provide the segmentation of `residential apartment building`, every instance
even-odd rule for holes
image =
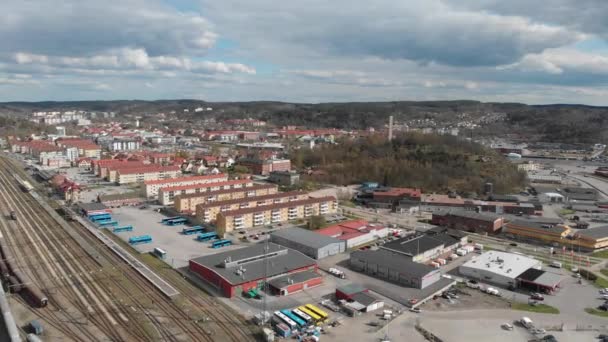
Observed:
[[[122,139],[118,140],[114,140],[110,142],[109,141],[108,148],[112,151],[128,151],[139,150],[141,147],[141,143],[139,140],[135,139]]]
[[[250,208],[289,202],[293,201],[306,199],[310,196],[305,192],[299,191],[288,192],[276,193],[263,196],[239,198],[223,201],[217,201],[196,205],[196,217],[202,222],[215,222],[219,213],[221,212],[232,211],[244,208]]]
[[[172,178],[176,178],[181,174],[181,170],[179,166],[167,166],[147,165],[140,168],[133,168],[117,169],[117,184],[125,184],[141,182],[148,180],[154,180]]]
[[[254,184],[250,179],[238,179],[236,180],[229,180],[218,182],[214,182],[199,184],[162,187],[159,191],[158,199],[162,205],[173,205],[175,196],[181,195],[198,194],[221,190],[236,189],[250,187]]]
[[[170,179],[150,181],[146,181],[145,184],[146,197],[149,199],[154,199],[158,198],[160,188],[167,187],[183,186],[188,185],[202,184],[214,182],[227,181],[229,177],[225,174],[221,173],[220,174],[210,175],[197,176],[183,177],[174,179]]]
[[[179,195],[174,198],[174,207],[178,212],[195,214],[196,205],[216,201],[221,201],[240,198],[262,196],[277,193],[279,188],[275,185],[269,184],[256,184],[244,188],[228,189],[215,191],[211,191],[206,193],[198,193],[183,195]]]
[[[335,197],[331,196],[325,197],[311,198],[283,203],[279,203],[266,206],[247,208],[223,212],[218,215],[216,225],[218,234],[222,235],[228,232],[235,230],[245,229],[270,224],[284,222],[297,219],[301,219],[312,216],[329,214],[337,212],[338,203]]]
[[[93,142],[92,140],[82,139],[57,139],[57,145],[61,147],[68,148],[70,147],[78,149],[78,157],[97,158],[98,160],[101,156],[101,147]]]
[[[103,175],[105,175],[105,179],[111,182],[118,182],[118,171],[119,169],[124,171],[128,169],[134,169],[149,166],[149,164],[145,164],[140,161],[130,161],[123,163],[106,167],[102,170]]]
[[[260,175],[268,175],[274,171],[291,171],[291,163],[289,159],[272,159],[250,158],[243,158],[238,160],[238,164],[247,167],[253,174]]]
[[[94,174],[98,177],[103,178],[107,178],[108,172],[108,168],[118,166],[122,166],[130,164],[132,165],[137,164],[141,166],[147,165],[140,161],[129,161],[121,159],[102,159],[100,160],[91,160],[91,169]]]

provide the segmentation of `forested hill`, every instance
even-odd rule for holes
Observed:
[[[521,190],[525,184],[525,174],[518,171],[516,167],[502,156],[480,145],[451,136],[415,133],[399,134],[389,143],[384,136],[374,136],[352,140],[345,140],[336,145],[326,145],[313,150],[303,149],[294,152],[292,159],[293,165],[300,169],[312,168],[312,178],[317,181],[345,185],[367,181],[375,181],[388,186],[409,187],[421,188],[426,192],[437,192],[456,191],[465,195],[481,193],[484,183],[493,182],[496,193],[508,193]]]
[[[394,116],[397,123],[407,123],[419,119],[428,119],[443,125],[456,125],[460,122],[467,121],[482,124],[479,133],[493,135],[515,134],[521,136],[525,140],[535,140],[590,143],[608,142],[608,107],[598,107],[562,104],[536,106],[514,103],[486,103],[475,101],[426,101],[422,102],[408,101],[332,103],[308,104],[265,101],[253,102],[211,102],[183,99],[185,100],[127,101],[30,102],[14,102],[0,103],[0,114],[25,115],[37,110],[68,110],[113,111],[119,114],[137,114],[141,115],[175,111],[180,118],[190,119],[214,118],[219,119],[244,118],[248,117],[261,119],[277,126],[296,125],[311,127],[331,127],[349,129],[379,128],[385,126],[390,115]],[[199,107],[212,107],[212,111],[194,113],[193,109]]]

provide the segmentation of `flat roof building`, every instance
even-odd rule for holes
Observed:
[[[425,262],[440,255],[459,247],[461,242],[460,240],[446,234],[439,234],[431,236],[422,234],[416,234],[392,241],[380,246],[380,249],[385,250],[411,258],[415,262]]]
[[[343,222],[327,227],[315,231],[315,233],[339,239],[346,242],[346,248],[348,249],[369,243],[380,238],[384,238],[388,236],[389,230],[386,226],[376,223],[370,223],[365,220],[352,220]]]
[[[401,254],[396,254],[386,250],[381,249],[377,250],[356,251],[351,254],[349,264],[355,270],[408,287],[423,289],[441,279],[441,275],[440,271],[430,266],[412,261],[411,258]]]
[[[542,262],[532,258],[519,254],[496,251],[488,251],[469,261],[459,267],[459,271],[462,275],[479,281],[491,283],[506,287],[513,286],[517,286],[517,277],[531,268],[542,269]]]
[[[269,242],[266,249],[266,244],[262,243],[239,249],[200,257],[189,260],[189,270],[196,274],[209,283],[225,296],[230,298],[252,289],[259,289],[263,287],[265,279],[271,280],[286,275],[295,276],[295,273],[305,271],[314,271],[317,267],[316,261],[295,250]]]
[[[506,224],[504,231],[506,234],[521,239],[525,239],[536,240],[541,242],[550,243],[554,242],[563,243],[563,240],[570,234],[571,230],[567,225],[535,222],[534,220],[523,220],[515,220]]]
[[[499,232],[504,224],[504,218],[498,215],[491,213],[478,213],[473,211],[461,210],[455,210],[433,212],[431,224],[447,227],[453,229],[462,230],[470,232],[494,234]]]
[[[589,251],[600,249],[608,247],[608,225],[603,226],[582,230],[580,230],[574,234],[576,244]]]
[[[345,252],[345,242],[334,238],[322,235],[306,229],[294,227],[292,228],[281,229],[274,232],[270,235],[270,240],[275,243],[294,249],[314,259],[320,259]]]

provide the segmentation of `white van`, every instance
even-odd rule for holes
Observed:
[[[526,317],[522,317],[520,320],[520,323],[526,328],[534,327],[533,326],[533,322],[530,318]]]
[[[552,261],[550,265],[551,267],[558,268],[562,268],[562,263],[557,261]]]

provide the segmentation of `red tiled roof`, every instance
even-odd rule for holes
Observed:
[[[178,195],[174,198],[179,199],[185,199],[203,197],[216,195],[223,194],[232,193],[244,191],[252,191],[266,189],[277,189],[279,186],[272,184],[255,184],[248,187],[240,188],[226,189],[214,191],[188,194]]]
[[[244,202],[260,201],[265,200],[280,198],[284,198],[293,196],[304,195],[307,193],[303,191],[291,191],[289,192],[280,192],[272,194],[265,195],[252,197],[247,197],[235,199],[220,201],[209,202],[209,203],[198,204],[196,208],[200,207],[202,209],[210,207],[214,207],[226,205],[236,204]]]
[[[195,184],[164,187],[159,190],[164,192],[171,191],[177,191],[191,189],[203,188],[207,188],[227,185],[246,184],[253,184],[252,180],[244,180],[238,179],[236,180],[232,180],[215,182]]]
[[[116,168],[117,173],[123,175],[128,174],[145,173],[160,172],[177,171],[181,170],[179,166],[169,166],[147,165],[143,165],[145,166],[134,168],[129,167],[125,168]]]
[[[143,182],[147,185],[160,184],[165,184],[182,182],[209,179],[222,178],[226,177],[226,174],[220,173],[221,174],[214,175],[192,176],[188,177],[174,178],[170,179],[156,180],[147,181]]]
[[[373,226],[369,224],[369,222],[365,220],[355,220],[344,222],[315,231],[322,235],[333,237],[342,240],[348,240],[368,233],[373,230],[380,229],[384,228],[384,226],[376,225]]]
[[[219,213],[225,217],[240,215],[251,213],[276,209],[305,205],[309,204],[320,203],[330,201],[334,201],[337,199],[333,196],[324,196],[326,197],[310,198],[306,199],[274,204],[263,206],[240,209]]]

